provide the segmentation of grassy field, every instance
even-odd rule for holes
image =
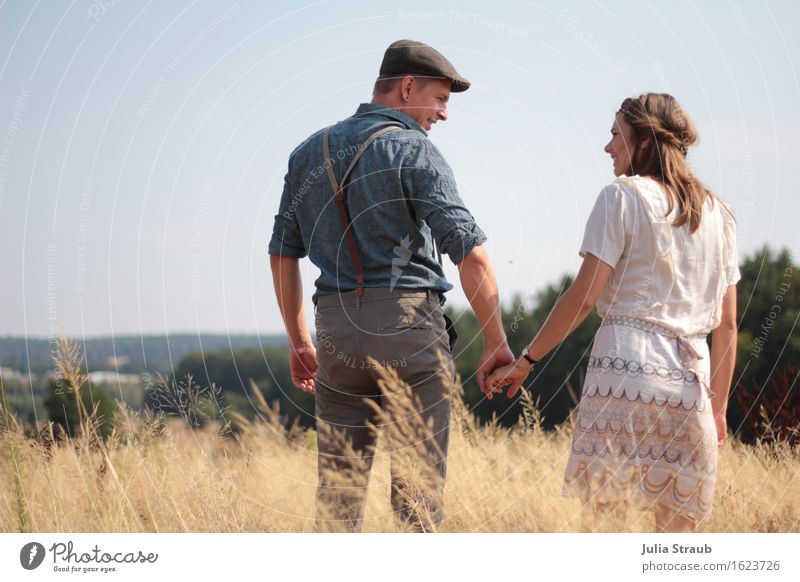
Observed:
[[[85,411],[82,436],[53,442],[47,429],[33,435],[0,409],[0,530],[10,532],[312,532],[316,481],[316,433],[281,427],[277,413],[261,401],[262,421],[238,420],[235,434],[213,422],[192,430],[182,419],[145,415],[121,408],[114,434],[104,442],[92,431],[92,411]],[[541,430],[533,403],[528,399],[523,418],[517,427],[479,426],[458,398],[454,402],[445,504],[447,517],[438,530],[444,532],[551,532],[598,530],[653,531],[651,515],[631,512],[612,524],[582,520],[580,502],[561,497],[560,490],[571,437],[570,425],[551,433]],[[721,450],[715,508],[710,518],[701,525],[700,532],[800,532],[800,451],[784,445],[748,446],[732,439]],[[382,435],[370,483],[364,532],[396,531],[389,504],[389,474],[386,450],[396,446],[393,435]],[[65,365],[62,370],[73,386],[80,386],[80,371]]]

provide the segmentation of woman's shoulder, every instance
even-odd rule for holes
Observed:
[[[669,200],[669,195],[663,185],[658,181],[650,177],[646,177],[638,175],[632,176],[621,176],[615,181],[630,194],[631,199],[644,208],[653,221],[663,221],[668,217],[670,209]],[[676,207],[672,209],[673,215],[676,211]]]
[[[663,196],[664,190],[663,186],[657,181],[649,177],[644,177],[637,174],[632,176],[621,175],[614,180],[610,185],[626,191],[632,194],[639,194]]]
[[[718,197],[714,197],[714,202],[718,204],[720,211],[725,222],[735,222],[735,214],[731,205],[727,202]]]
[[[736,220],[734,212],[730,204],[720,199],[715,197],[715,206],[719,214],[721,221],[721,227],[725,235],[726,239],[735,240],[736,236]]]
[[[600,194],[602,196],[614,196],[618,197],[635,195],[637,188],[637,180],[640,176],[634,176],[630,177],[623,175],[618,177],[613,181],[607,184],[601,189]]]
[[[701,223],[701,228],[714,232],[721,228],[727,231],[731,229],[735,231],[736,223],[735,214],[730,204],[713,194],[709,194],[704,202]]]
[[[647,202],[646,206],[651,207],[660,207],[665,201],[665,195],[662,187],[654,180],[637,175],[631,176],[621,175],[612,182],[603,187],[600,193],[600,198],[604,198],[607,200],[613,200],[620,204],[627,206],[638,206],[643,200]]]

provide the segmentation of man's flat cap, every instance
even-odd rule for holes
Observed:
[[[389,78],[408,75],[443,78],[451,81],[451,92],[465,92],[470,86],[470,82],[459,74],[451,63],[437,50],[421,42],[410,40],[400,40],[392,43],[385,52],[380,71],[380,78]]]

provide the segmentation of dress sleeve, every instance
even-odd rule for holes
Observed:
[[[723,203],[722,208],[724,237],[723,252],[723,258],[725,265],[725,273],[728,286],[734,285],[741,279],[741,275],[738,260],[738,255],[736,237],[736,222],[731,209]]]
[[[582,258],[588,253],[592,254],[610,266],[614,268],[621,257],[625,246],[624,211],[624,194],[621,188],[615,184],[611,184],[603,189],[597,198],[586,225],[584,237],[579,254]]]

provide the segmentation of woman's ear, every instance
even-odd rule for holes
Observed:
[[[639,142],[639,149],[642,151],[646,151],[650,146],[652,142],[652,140],[651,136],[647,135],[643,137],[642,137]]]

